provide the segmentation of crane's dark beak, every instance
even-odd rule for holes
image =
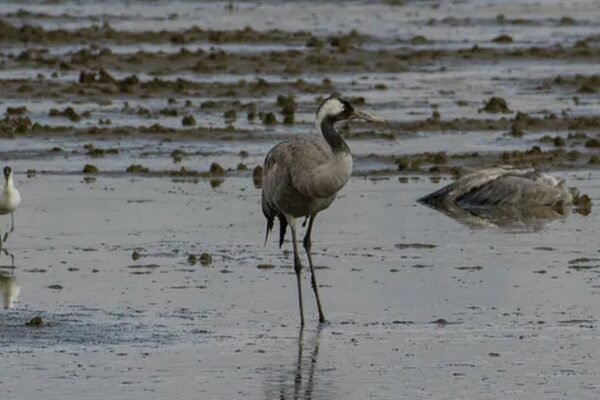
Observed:
[[[351,119],[360,119],[376,123],[388,123],[385,120],[375,116],[363,111],[356,109],[354,109],[352,114]]]

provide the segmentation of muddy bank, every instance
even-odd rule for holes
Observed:
[[[562,148],[543,150],[538,146],[534,146],[525,151],[479,152],[453,153],[449,154],[445,152],[412,154],[396,156],[391,155],[385,156],[372,154],[359,157],[363,161],[382,162],[396,166],[379,170],[364,171],[361,175],[387,175],[399,173],[404,174],[422,174],[433,175],[448,174],[458,177],[477,169],[506,165],[521,168],[538,168],[549,171],[582,170],[593,170],[600,169],[600,152],[595,145],[593,148],[583,146],[579,149],[566,149]]]
[[[206,30],[196,26],[187,29],[174,31],[151,31],[135,32],[116,30],[108,23],[72,30],[59,29],[55,30],[47,30],[35,25],[24,25],[18,27],[0,19],[0,43],[10,44],[27,42],[33,44],[70,44],[77,43],[84,44],[97,43],[102,45],[109,44],[154,43],[171,43],[182,44],[197,42],[206,42],[215,44],[232,42],[239,43],[250,42],[254,43],[275,42],[303,42],[316,39],[310,32],[289,32],[276,29],[268,31],[258,31],[249,27],[239,30],[224,31],[220,30]],[[30,18],[30,15],[4,15],[8,17]],[[34,18],[42,18],[48,15],[38,14]],[[361,37],[357,32],[352,36]]]
[[[218,97],[260,97],[306,93],[320,96],[324,93],[336,92],[336,88],[331,80],[325,79],[320,83],[313,83],[300,79],[291,80],[283,82],[275,82],[260,78],[252,81],[240,79],[236,82],[196,82],[181,78],[170,80],[158,78],[146,79],[141,78],[134,74],[120,79],[115,78],[105,70],[95,71],[79,71],[78,82],[61,82],[45,76],[35,80],[23,79],[0,79],[0,88],[4,96],[16,99],[25,99],[33,95],[39,98],[45,98],[59,100],[74,99],[100,103],[116,99],[148,98],[152,95],[167,98],[174,97],[179,98],[187,96],[190,101],[194,98],[201,97],[205,98]],[[219,102],[210,102],[204,101],[197,105],[207,109],[219,106]],[[228,104],[236,104],[233,99]]]
[[[363,124],[358,127],[341,127],[341,133],[348,139],[386,138],[391,139],[418,132],[431,132],[446,133],[480,131],[506,131],[506,135],[518,138],[527,137],[527,133],[542,132],[556,132],[573,131],[592,132],[588,139],[593,139],[593,132],[600,127],[600,116],[571,116],[567,113],[560,115],[550,113],[543,117],[539,117],[517,112],[513,118],[502,117],[494,119],[483,118],[457,118],[450,120],[434,118],[412,121],[393,121],[384,126],[377,126],[377,131]],[[0,131],[6,137],[17,135],[53,135],[57,136],[86,135],[108,136],[121,135],[151,134],[164,138],[178,138],[182,137],[199,138],[210,136],[225,140],[234,134],[239,138],[245,138],[249,131],[237,128],[232,125],[225,128],[216,128],[204,126],[179,129],[161,126],[159,122],[149,127],[116,127],[96,126],[85,128],[79,128],[67,125],[63,126],[50,126],[34,123],[29,119],[27,108],[19,108],[18,112],[9,107],[5,111],[5,117],[0,123]],[[231,122],[238,118],[237,112],[241,112],[240,119],[246,119],[250,115],[260,124],[269,126],[286,125],[293,125],[294,121],[286,123],[282,117],[281,105],[277,101],[267,105],[263,104],[263,110],[258,110],[255,103],[242,103],[238,101],[208,102],[195,106],[184,102],[156,110],[150,110],[142,107],[121,109],[121,113],[151,118],[167,115],[176,117],[194,113],[194,110],[213,110],[227,120],[227,115],[221,114],[222,110],[238,110]],[[284,137],[275,133],[254,133],[257,140],[263,138]],[[575,146],[587,137],[585,133],[579,136],[574,135],[570,138]],[[55,112],[71,115],[81,116],[73,108]],[[273,118],[269,121],[268,113],[278,113]],[[93,117],[93,112],[88,112],[85,117]],[[310,107],[315,108],[314,103],[310,103]],[[594,147],[593,142],[587,147]]]
[[[359,40],[351,39],[347,43],[334,41],[321,49],[308,47],[304,50],[286,50],[249,54],[228,52],[218,49],[207,51],[202,50],[190,51],[182,47],[180,51],[174,55],[161,52],[146,52],[142,51],[128,54],[113,54],[109,48],[94,50],[83,49],[60,57],[25,51],[17,56],[5,56],[5,62],[7,66],[59,68],[65,70],[85,68],[101,68],[160,74],[183,72],[191,72],[199,74],[218,73],[240,74],[245,73],[298,75],[305,73],[330,73],[337,72],[350,73],[375,72],[396,73],[418,68],[425,64],[436,62],[472,62],[550,60],[561,61],[567,59],[575,61],[596,62],[600,59],[600,46],[580,45],[569,47],[556,46],[543,48],[537,47],[504,50],[476,45],[470,48],[454,50],[436,49],[417,50],[410,48],[371,50],[361,48]]]

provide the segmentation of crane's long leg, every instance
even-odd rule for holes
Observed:
[[[313,340],[314,341],[313,348],[310,361],[309,372],[308,380],[307,385],[305,392],[305,398],[309,399],[313,398],[314,387],[315,381],[314,376],[318,357],[319,349],[319,340],[321,332],[322,325],[318,326],[316,335]]]
[[[301,275],[302,267],[299,255],[296,237],[296,219],[290,216],[286,215],[286,219],[290,228],[292,235],[292,240],[294,256],[294,269],[296,274],[299,300],[300,315],[301,321],[301,327],[304,327],[303,301],[302,294],[302,288]]]
[[[294,380],[294,395],[293,399],[295,400],[300,399],[300,391],[302,387],[303,363],[303,329],[300,330],[298,341],[298,351],[296,363],[296,368]]]
[[[319,319],[320,323],[325,322],[325,317],[323,313],[318,290],[318,285],[316,279],[315,271],[313,265],[311,253],[311,234],[314,221],[316,215],[311,215],[306,233],[303,242],[304,247],[307,253],[310,268],[311,272],[311,284],[313,288],[316,298],[317,305],[319,314]]]

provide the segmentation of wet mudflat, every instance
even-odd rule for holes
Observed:
[[[598,215],[573,215],[538,226],[533,232],[529,227],[477,231],[414,202],[415,198],[439,186],[424,178],[404,185],[396,179],[373,180],[353,178],[336,206],[320,218],[315,252],[322,295],[330,323],[318,330],[314,303],[308,299],[310,320],[303,336],[299,338],[295,284],[289,251],[283,254],[273,245],[262,247],[262,217],[255,206],[260,194],[248,178],[231,178],[214,190],[208,182],[182,184],[155,178],[103,178],[87,184],[80,177],[56,176],[21,180],[22,193],[28,193],[28,213],[19,214],[17,231],[9,238],[15,258],[14,283],[21,287],[15,307],[2,313],[2,385],[9,398],[70,398],[108,395],[118,398],[143,398],[149,394],[190,398],[202,392],[214,399],[246,395],[256,398],[291,397],[299,390],[316,398],[388,398],[393,396],[455,398],[457,393],[486,393],[492,396],[542,398],[576,392],[591,399],[598,390],[596,350],[600,287],[600,261],[595,232]],[[598,174],[571,174],[596,199],[600,194],[593,184]],[[24,324],[38,314],[46,325],[35,328]],[[212,264],[201,265],[201,253],[211,254]],[[64,209],[72,216],[64,221]]]
[[[4,246],[13,255],[0,254],[0,296],[7,308],[0,313],[0,385],[5,399],[294,398],[348,399],[599,398],[598,328],[600,276],[599,213],[514,213],[508,219],[468,214],[455,219],[415,202],[472,169],[504,164],[547,169],[597,202],[600,198],[600,71],[599,10],[594,1],[530,3],[513,0],[499,4],[416,2],[349,2],[342,8],[327,2],[179,2],[132,2],[111,8],[68,2],[3,4],[0,20],[0,161],[13,167],[23,202],[15,215],[16,229]],[[254,170],[277,141],[312,130],[317,103],[330,93],[341,93],[357,105],[391,121],[386,127],[355,124],[341,129],[354,155],[354,176],[330,209],[318,216],[312,245],[328,325],[319,328],[307,270],[304,275],[307,328],[299,333],[296,288],[289,240],[279,251],[273,238],[263,247],[265,222],[260,210],[260,185]],[[9,225],[8,217],[0,217],[2,233]]]

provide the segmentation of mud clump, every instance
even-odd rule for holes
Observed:
[[[204,266],[208,266],[212,264],[213,260],[212,256],[210,254],[206,253],[202,253],[199,258],[200,263]]]
[[[253,173],[252,175],[254,186],[259,189],[262,185],[262,181],[263,167],[259,165],[253,169]]]
[[[270,112],[269,112],[262,115],[262,121],[264,125],[274,125],[278,123],[278,122],[274,113]]]
[[[478,111],[480,112],[495,113],[510,113],[512,112],[508,107],[506,100],[500,97],[491,97],[486,103],[484,107]]]
[[[133,261],[137,261],[140,257],[141,259],[141,254],[137,251],[135,250],[133,251],[131,256]]]
[[[38,316],[36,316],[29,321],[24,324],[27,326],[38,327],[42,327],[44,324],[42,317]]]
[[[323,48],[325,44],[324,43],[322,40],[315,36],[312,36],[306,41],[305,46],[311,48]]]
[[[216,162],[212,162],[209,169],[209,174],[213,176],[222,176],[225,174],[225,170],[224,169],[221,165]]]
[[[29,117],[24,117],[20,116],[11,118],[8,116],[1,120],[0,121],[0,136],[13,137],[14,134],[24,134],[30,132],[34,126],[34,125]]]
[[[9,105],[6,109],[5,114],[8,116],[19,116],[27,114],[28,110],[25,106],[17,107],[10,107]]]
[[[50,289],[55,290],[62,290],[63,288],[63,286],[58,284],[54,284],[47,287]]]
[[[433,249],[437,247],[437,245],[424,243],[399,243],[394,246],[398,249],[410,249],[408,248],[417,249]]]
[[[49,117],[57,118],[59,117],[66,118],[72,121],[73,122],[78,122],[82,120],[81,115],[76,112],[72,107],[67,107],[62,111],[61,111],[55,108],[50,109],[49,113]]]
[[[567,144],[566,143],[565,139],[559,136],[555,136],[553,140],[553,143],[555,147],[563,147]]]
[[[173,160],[174,163],[178,163],[182,161],[185,154],[182,150],[178,149],[171,151],[171,156]]]
[[[585,142],[585,147],[590,148],[600,148],[600,139],[594,138],[590,139]]]
[[[511,126],[510,135],[514,137],[520,137],[524,136],[525,133],[520,123],[514,122]]]
[[[560,25],[567,26],[571,26],[576,24],[576,23],[575,19],[569,16],[562,16],[559,22]]]
[[[415,35],[417,36],[413,36],[408,42],[412,45],[418,46],[419,45],[425,45],[429,43],[429,40],[423,36],[421,35]]]
[[[492,42],[497,43],[505,44],[514,42],[513,41],[513,39],[510,35],[504,34],[502,34],[492,39]]]
[[[226,110],[223,115],[225,121],[230,123],[235,121],[237,118],[237,114],[235,110],[231,109],[230,110]]]
[[[145,167],[139,164],[133,164],[128,167],[127,166],[126,172],[129,173],[145,174],[150,172],[149,168],[147,167]]]
[[[295,97],[291,94],[287,96],[281,95],[277,96],[277,104],[281,109],[280,113],[284,116],[283,123],[286,124],[294,124],[294,117],[296,109],[296,104]]]
[[[131,75],[118,82],[118,84],[119,90],[123,93],[134,93],[137,87],[139,86],[140,82],[139,78],[135,75]]]
[[[600,165],[600,157],[598,155],[594,155],[592,156],[591,156],[588,162],[589,165]]]
[[[99,172],[99,170],[95,165],[91,164],[86,164],[83,169],[83,173],[86,174],[95,174]]]
[[[182,118],[182,126],[195,126],[196,124],[196,119],[191,115],[187,115]]]
[[[98,158],[103,157],[108,154],[117,154],[119,153],[119,149],[115,148],[101,149],[103,148],[97,148],[92,145],[85,145],[87,146],[83,146],[87,149],[87,155],[94,158]]]
[[[215,189],[219,187],[223,184],[224,180],[223,178],[211,178],[209,182],[212,189]]]
[[[575,195],[573,200],[573,204],[576,208],[576,212],[582,215],[587,215],[591,213],[592,204],[592,200],[589,196],[585,194],[581,195],[577,194],[578,195]]]

